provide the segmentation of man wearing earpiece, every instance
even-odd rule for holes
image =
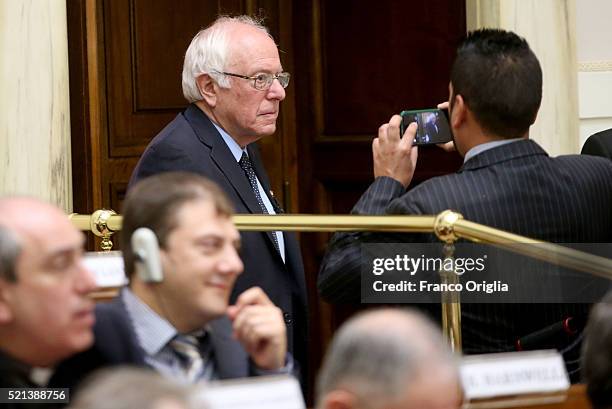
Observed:
[[[181,172],[170,172],[150,177],[139,183],[128,194],[123,206],[122,245],[125,271],[131,282],[112,303],[98,306],[96,313],[95,342],[93,348],[61,364],[52,381],[54,385],[73,386],[91,371],[104,366],[123,365],[147,366],[165,375],[189,382],[204,380],[235,378],[274,373],[290,373],[293,369],[293,359],[287,352],[286,329],[281,312],[258,286],[248,289],[238,296],[235,305],[229,306],[228,301],[236,279],[244,268],[239,256],[240,236],[231,220],[232,208],[224,193],[213,183],[198,175]]]

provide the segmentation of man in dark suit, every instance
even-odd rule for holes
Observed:
[[[285,97],[285,88],[289,82],[289,73],[283,72],[276,45],[264,27],[244,16],[235,18],[221,18],[195,36],[186,53],[183,69],[183,94],[191,104],[155,137],[145,151],[131,177],[130,188],[137,181],[158,173],[175,170],[194,172],[209,178],[218,184],[230,198],[237,213],[258,214],[274,214],[282,212],[271,192],[268,178],[254,142],[275,132],[280,103]],[[242,232],[242,257],[245,267],[244,272],[238,279],[231,299],[235,300],[238,294],[255,285],[261,287],[275,304],[283,310],[288,335],[289,349],[302,365],[302,373],[306,363],[307,316],[305,279],[299,246],[295,234],[278,232]]]
[[[75,385],[86,375],[98,368],[119,365],[133,365],[150,367],[165,375],[190,382],[204,380],[245,377],[253,375],[275,373],[291,373],[293,369],[292,357],[286,353],[286,331],[281,311],[274,305],[260,288],[253,287],[240,294],[235,304],[228,307],[229,296],[235,281],[244,268],[237,252],[240,245],[240,237],[231,220],[232,208],[225,195],[215,184],[198,175],[184,172],[168,172],[143,180],[129,192],[124,203],[121,237],[126,275],[130,278],[130,283],[112,303],[99,305],[96,311],[95,342],[89,350],[73,357],[59,366],[51,384],[66,387]]]
[[[47,382],[36,378],[34,368],[51,368],[64,358],[90,347],[93,341],[94,303],[88,296],[96,287],[93,275],[82,264],[84,237],[70,222],[64,213],[57,208],[30,198],[1,198],[0,203],[0,388],[36,388]],[[2,408],[27,408],[40,406],[29,402],[18,402],[12,403],[4,401]]]
[[[588,138],[587,139],[582,147],[581,154],[585,154],[589,155],[607,157],[605,158],[612,159],[612,129],[608,129],[603,131],[595,133]]]
[[[574,155],[552,158],[536,143],[528,139],[529,128],[535,120],[541,102],[542,72],[538,61],[525,40],[512,33],[499,30],[480,30],[470,34],[459,48],[451,73],[450,90],[450,120],[456,149],[464,158],[464,164],[457,173],[431,179],[407,191],[417,162],[417,147],[410,145],[417,126],[411,123],[402,139],[399,134],[400,116],[395,116],[381,128],[373,144],[375,180],[353,208],[353,214],[436,214],[447,209],[455,210],[469,220],[518,234],[554,242],[609,242],[612,238],[612,163],[606,159]],[[466,353],[479,353],[514,350],[519,339],[572,317],[583,318],[589,307],[585,305],[502,304],[463,304],[462,311],[463,346]],[[434,235],[413,234],[391,236],[373,233],[340,233],[333,238],[321,268],[318,284],[321,295],[331,302],[356,302],[360,295],[360,244],[367,242],[436,242]],[[580,336],[571,337],[553,333],[552,338],[535,344],[531,348],[555,346],[563,352],[571,372],[575,375]]]

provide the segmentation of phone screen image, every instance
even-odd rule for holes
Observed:
[[[400,130],[402,137],[405,130],[411,122],[416,122],[418,126],[413,144],[418,145],[437,144],[452,141],[452,135],[448,121],[446,111],[438,109],[428,109],[430,110],[401,111],[402,120]]]

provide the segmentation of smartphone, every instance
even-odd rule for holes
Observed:
[[[400,135],[402,136],[411,122],[416,122],[418,126],[413,145],[422,145],[446,143],[453,140],[452,134],[450,129],[447,110],[433,109],[427,109],[423,110],[406,110],[401,112],[402,121],[400,127]]]

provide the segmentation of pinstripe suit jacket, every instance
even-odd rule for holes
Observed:
[[[377,178],[351,211],[355,214],[436,214],[448,208],[461,213],[466,219],[511,232],[552,242],[612,242],[612,163],[607,159],[575,155],[550,158],[541,147],[531,140],[521,140],[484,151],[467,161],[457,173],[431,179],[406,192],[400,183],[390,178]],[[464,351],[468,353],[480,353],[513,350],[517,338],[562,320],[567,314],[586,313],[587,305],[517,304],[465,304],[462,311]],[[391,235],[359,233],[338,233],[332,238],[318,277],[318,288],[322,297],[331,302],[360,302],[360,244],[366,242],[433,242],[438,240],[432,235],[414,234]],[[566,345],[569,351],[565,361],[577,357],[578,345]]]

